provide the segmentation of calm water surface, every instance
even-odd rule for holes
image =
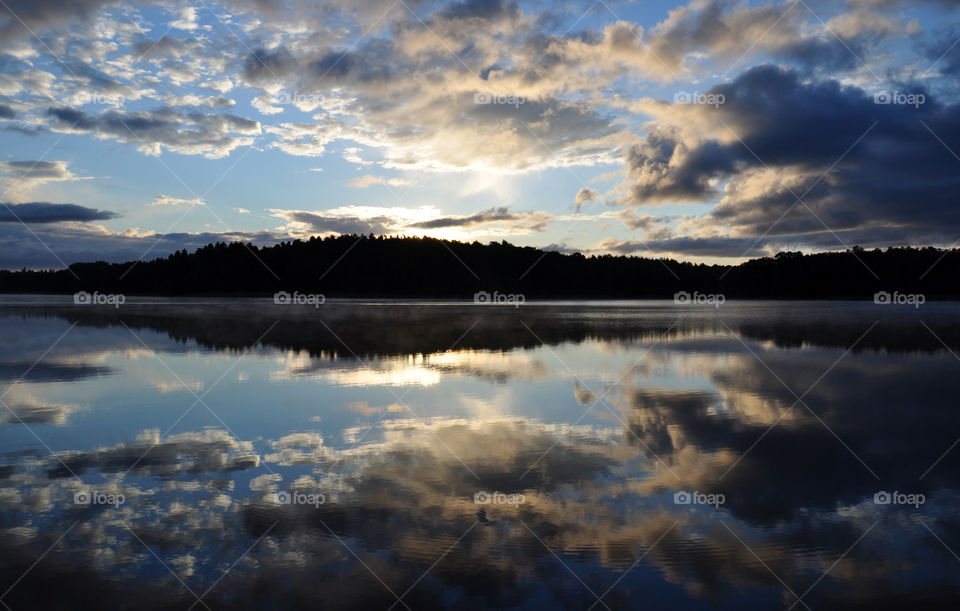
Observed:
[[[859,303],[728,303],[718,309],[661,302],[528,304],[520,308],[465,304],[329,302],[320,308],[234,300],[129,300],[121,308],[81,305],[50,297],[7,297],[0,301],[0,598],[8,609],[71,608],[128,609],[433,609],[437,608],[726,609],[947,608],[960,600],[960,443],[960,305],[928,303],[919,308]]]

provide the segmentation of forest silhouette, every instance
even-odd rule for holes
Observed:
[[[865,298],[881,291],[924,294],[928,299],[960,297],[960,249],[897,247],[867,250],[855,246],[847,251],[810,254],[786,252],[733,265],[714,265],[632,256],[568,254],[512,245],[507,242],[469,243],[430,238],[343,235],[283,242],[263,247],[238,242],[209,244],[189,254],[185,249],[152,261],[73,263],[68,269],[0,271],[0,293],[66,293],[93,291],[139,295],[268,295],[278,291],[320,293],[327,297],[444,298],[468,299],[480,291],[525,295],[525,299],[550,298],[668,298],[681,291],[724,295],[728,298],[814,299],[819,298]]]

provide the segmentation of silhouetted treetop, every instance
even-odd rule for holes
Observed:
[[[0,293],[72,293],[80,290],[149,295],[266,295],[279,291],[316,292],[331,297],[392,297],[469,298],[478,291],[525,294],[526,298],[618,298],[669,297],[678,291],[720,293],[730,298],[822,298],[865,297],[879,291],[921,293],[931,297],[960,297],[960,250],[905,247],[810,254],[783,252],[731,266],[608,254],[586,256],[512,245],[506,241],[485,244],[412,237],[389,237],[369,235],[336,236],[281,242],[272,246],[217,242],[188,253],[185,249],[151,261],[115,263],[101,261],[74,263],[68,269],[0,271]]]

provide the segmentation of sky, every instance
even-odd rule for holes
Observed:
[[[566,252],[628,254],[731,264],[785,250],[820,251],[907,245],[953,247],[960,238],[960,104],[960,0],[795,0],[784,2],[613,0],[566,2],[347,0],[122,1],[102,0],[1,0],[0,5],[0,268],[58,268],[77,261],[150,259],[217,241],[243,240],[260,244],[345,233],[418,236],[513,243]]]

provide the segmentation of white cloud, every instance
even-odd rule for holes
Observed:
[[[204,199],[200,198],[189,199],[177,198],[162,194],[156,196],[149,206],[200,206],[205,205]]]
[[[170,27],[188,31],[192,31],[198,27],[197,20],[197,14],[196,9],[192,6],[187,6],[180,9],[178,13],[179,18],[176,20],[169,23]]]
[[[371,186],[380,184],[395,187],[411,186],[412,182],[406,179],[396,177],[392,178],[379,177],[371,175],[365,175],[347,181],[347,186],[354,188],[367,188]]]

